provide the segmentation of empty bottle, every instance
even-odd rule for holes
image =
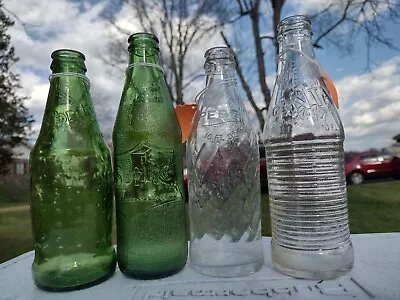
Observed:
[[[187,260],[187,247],[185,221],[185,210],[183,181],[181,132],[160,64],[158,39],[150,33],[139,33],[129,36],[129,65],[126,72],[126,80],[113,132],[116,197],[117,239],[117,256],[120,270],[127,275],[142,279],[149,279],[167,276],[175,273],[182,269]]]
[[[190,264],[195,270],[206,275],[228,277],[248,275],[260,269],[263,264],[263,246],[261,236],[261,228],[259,158],[258,138],[250,122],[238,91],[235,71],[236,65],[233,51],[226,47],[216,47],[208,50],[205,54],[206,87],[200,96],[198,109],[195,114],[187,147],[187,159],[189,182],[190,248]]]
[[[281,21],[278,28],[279,57],[277,78],[268,112],[264,130],[272,228],[272,258],[274,266],[282,272],[295,277],[314,279],[323,279],[336,277],[349,271],[353,264],[353,249],[350,240],[343,152],[344,130],[337,111],[323,80],[318,62],[315,59],[311,37],[311,23],[306,16],[292,16]]]
[[[85,58],[83,54],[72,50],[58,50],[52,53],[53,60],[51,65],[50,88],[40,133],[30,156],[31,196],[31,209],[35,255],[32,268],[34,280],[39,287],[54,290],[64,290],[80,288],[101,282],[114,273],[116,263],[116,258],[111,239],[113,199],[113,181],[110,152],[101,135],[96,119],[89,91],[89,81],[85,75],[86,69],[84,62]]]

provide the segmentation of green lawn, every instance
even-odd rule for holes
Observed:
[[[350,221],[351,233],[395,232],[396,231],[400,232],[400,182],[396,182],[367,184],[359,186],[348,186],[348,193]],[[23,211],[0,213],[0,263],[32,249],[31,228],[29,210]],[[268,195],[263,195],[262,212],[262,235],[271,235],[268,201]],[[27,201],[18,201],[21,204]],[[114,231],[114,243],[115,241],[115,229]]]
[[[0,207],[24,204],[29,204],[30,198],[29,187],[29,183],[26,179],[25,181],[12,182],[8,183],[4,183],[0,184]]]
[[[351,232],[354,233],[358,233],[391,232],[400,231],[400,181],[391,183],[369,184],[358,186],[349,186],[348,191],[350,224]]]
[[[23,253],[32,249],[33,247],[29,210],[28,210],[14,212],[0,213],[0,262],[2,262],[19,255]]]

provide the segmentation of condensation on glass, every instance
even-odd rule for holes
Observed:
[[[31,196],[31,210],[35,256],[32,267],[35,283],[41,288],[53,290],[64,290],[81,288],[101,282],[113,274],[116,264],[116,258],[111,239],[113,200],[113,182],[110,152],[102,137],[96,119],[89,91],[89,81],[85,75],[86,69],[83,54],[72,50],[58,50],[52,53],[50,88],[41,128],[38,138],[30,156]]]
[[[160,64],[158,40],[154,35],[147,33],[137,33],[129,37],[129,63],[126,73],[126,79],[113,132],[116,212],[117,228],[117,253],[119,269],[126,275],[143,279],[159,278],[171,275],[179,271],[184,267],[187,257],[187,250],[183,180],[181,132],[164,77],[163,70]]]

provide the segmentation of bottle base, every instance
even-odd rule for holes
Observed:
[[[247,263],[238,265],[220,266],[209,266],[197,265],[190,262],[190,267],[196,271],[204,275],[216,277],[235,277],[246,276],[254,273],[258,271],[263,265],[263,259],[258,260]]]
[[[87,254],[74,254],[76,255],[63,256],[52,258],[43,263],[39,264],[35,261],[32,266],[33,276],[36,285],[41,289],[49,291],[67,291],[83,289],[96,285],[110,278],[114,274],[116,266],[116,259],[115,254],[110,256],[111,255],[93,257],[93,255]]]
[[[184,268],[185,264],[182,265],[177,268],[165,271],[156,272],[152,273],[139,271],[131,271],[120,267],[120,271],[126,276],[132,278],[142,280],[150,280],[163,278],[168,277],[174,275],[178,273]]]
[[[36,279],[34,280],[37,287],[45,291],[56,292],[64,292],[84,289],[89,288],[102,283],[106,281],[111,278],[114,274],[115,270],[100,278],[90,282],[73,286],[60,287],[52,286],[45,286],[43,285],[38,281]]]
[[[354,258],[353,248],[351,242],[340,248],[330,250],[312,251],[305,251],[290,249],[278,245],[272,240],[271,244],[272,260],[274,267],[279,271],[287,275],[297,278],[318,280],[335,278],[345,274],[351,270],[353,266]]]

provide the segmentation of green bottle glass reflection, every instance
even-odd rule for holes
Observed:
[[[85,58],[83,54],[72,50],[58,50],[52,53],[50,88],[41,129],[37,140],[30,157],[31,189],[31,210],[35,255],[32,267],[35,283],[41,288],[53,290],[65,290],[81,288],[99,283],[113,274],[116,264],[116,257],[111,238],[113,199],[113,181],[110,152],[101,135],[96,119],[89,91],[89,81],[85,75],[86,69],[84,62]]]
[[[119,269],[126,275],[142,279],[159,278],[174,274],[184,267],[187,257],[187,245],[185,231],[185,214],[182,167],[182,155],[181,132],[172,104],[159,60],[158,40],[154,35],[147,33],[137,33],[129,37],[129,45],[130,63],[127,69],[125,84],[113,132],[114,160],[114,175],[116,203],[117,231],[117,253]]]

